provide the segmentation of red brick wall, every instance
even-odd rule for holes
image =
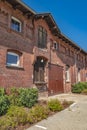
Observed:
[[[37,56],[41,56],[44,57],[50,62],[54,64],[59,64],[57,65],[63,66],[63,76],[64,90],[65,92],[69,92],[71,89],[71,84],[76,83],[77,81],[77,70],[75,69],[80,68],[81,70],[81,80],[84,81],[86,80],[85,75],[86,71],[85,70],[85,57],[84,53],[80,52],[78,53],[81,54],[81,58],[83,56],[83,62],[82,60],[80,61],[82,58],[78,59],[75,60],[75,55],[77,55],[77,50],[75,49],[63,40],[60,38],[53,36],[47,23],[42,19],[34,21],[34,27],[32,23],[32,18],[28,19],[18,10],[16,10],[12,9],[11,5],[10,5],[5,2],[6,3],[1,2],[0,5],[0,86],[3,86],[8,88],[13,86],[20,87],[28,87],[32,85],[33,83],[33,64]],[[6,67],[6,56],[8,49],[11,49],[16,50],[22,53],[22,68],[10,68]],[[38,27],[39,25],[43,26],[47,31],[47,49],[39,49],[38,46]],[[17,18],[21,21],[22,21],[22,32],[20,33],[18,33],[10,28],[11,27],[10,20],[11,20],[11,16],[13,16]],[[70,82],[67,83],[65,80],[65,66],[68,65],[70,66]],[[56,41],[59,45],[59,49],[57,50],[53,50],[50,46],[52,41]]]

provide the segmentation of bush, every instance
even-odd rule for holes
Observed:
[[[38,92],[36,88],[24,89],[26,88],[22,88],[20,89],[19,90],[19,104],[20,106],[24,106],[30,108],[33,106],[34,106],[38,99]]]
[[[5,89],[4,88],[0,88],[0,96],[4,96],[5,94]]]
[[[50,99],[52,100],[48,101],[48,107],[50,110],[55,112],[56,111],[60,111],[64,108],[63,107],[59,100],[57,99]]]
[[[7,96],[0,96],[0,116],[6,113],[9,107],[10,103]]]
[[[83,94],[87,95],[87,89],[85,89],[82,91],[82,95]]]
[[[0,130],[13,130],[11,129],[17,126],[16,122],[14,122],[12,118],[6,115],[2,117],[1,116],[0,123]]]
[[[42,119],[46,119],[48,114],[49,114],[49,111],[47,107],[44,107],[40,105],[37,105],[35,106],[29,111],[28,118],[29,123],[35,123],[42,120]]]
[[[18,89],[13,87],[14,88],[11,88],[10,92],[11,94],[9,96],[9,100],[11,105],[18,105],[19,103],[19,94]]]
[[[75,93],[80,93],[85,89],[87,89],[87,82],[80,82],[74,85],[72,85],[72,92]]]
[[[27,114],[26,110],[22,107],[14,106],[10,106],[10,109],[9,107],[8,111],[6,115],[12,118],[15,123],[16,121],[16,125],[24,124],[27,123]]]
[[[12,88],[11,91],[11,95],[9,96],[9,100],[12,105],[21,106],[28,107],[31,108],[34,104],[35,106],[35,104],[37,101],[38,97],[38,93],[37,89],[33,88],[23,88],[15,89],[17,88]]]

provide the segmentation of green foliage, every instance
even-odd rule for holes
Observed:
[[[11,105],[18,105],[19,103],[19,94],[18,89],[13,87],[13,89],[12,87],[10,92],[11,94],[9,96],[9,100]]]
[[[85,89],[82,91],[82,95],[83,94],[87,95],[87,89]]]
[[[6,113],[9,107],[10,103],[7,96],[0,96],[0,116]]]
[[[27,121],[27,114],[26,110],[22,107],[14,106],[10,106],[9,110],[8,108],[7,116],[11,117],[15,123],[16,120],[16,125],[23,124],[25,124]]]
[[[0,130],[13,130],[11,129],[17,126],[16,121],[13,121],[13,118],[9,117],[11,116],[4,115],[6,116],[1,117],[0,122]]]
[[[46,107],[39,105],[37,105],[33,107],[30,111],[28,115],[28,119],[29,123],[35,123],[42,120],[42,119],[46,119],[48,114],[49,114],[49,109]]]
[[[52,100],[48,101],[48,107],[50,110],[55,112],[56,111],[60,111],[64,108],[63,107],[59,100],[57,99],[50,99]]]
[[[33,88],[23,88],[15,89],[17,88],[12,88],[11,91],[11,95],[9,96],[9,100],[12,105],[23,106],[31,108],[37,101],[38,97],[38,93],[37,89]]]
[[[0,96],[4,96],[5,94],[5,89],[4,88],[0,88]]]
[[[19,90],[19,105],[22,106],[29,107],[30,108],[35,105],[35,104],[37,101],[38,97],[38,93],[37,89],[33,88],[28,89],[22,88],[20,89]]]
[[[87,89],[87,82],[80,82],[74,85],[72,85],[72,92],[75,93],[80,93],[85,89]]]

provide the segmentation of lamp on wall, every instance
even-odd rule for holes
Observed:
[[[41,63],[43,63],[43,61],[45,60],[41,59]]]

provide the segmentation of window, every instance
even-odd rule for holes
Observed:
[[[67,64],[66,66],[66,70],[65,74],[66,82],[69,82],[70,80],[70,70],[69,72],[70,68]]]
[[[42,48],[46,48],[47,38],[47,32],[43,27],[39,26],[38,33],[38,47]]]
[[[14,66],[19,66],[19,55],[15,53],[11,52],[8,52],[7,55],[7,65]]]
[[[86,74],[86,79],[87,77],[87,72]]]
[[[21,32],[21,21],[20,21],[14,17],[12,17],[11,20],[11,28],[16,31],[19,32]]]
[[[56,50],[58,50],[58,43],[54,42],[53,44],[53,48]]]
[[[79,83],[81,79],[80,74],[80,68],[78,68],[78,81]]]

